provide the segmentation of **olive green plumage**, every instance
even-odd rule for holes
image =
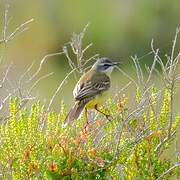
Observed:
[[[66,125],[78,118],[85,106],[88,109],[92,109],[97,105],[101,105],[106,98],[108,96],[106,96],[111,84],[110,75],[113,69],[117,64],[118,63],[111,62],[109,59],[105,58],[101,58],[94,64],[90,70],[83,75],[82,76],[77,83],[73,91],[73,95],[75,100],[75,104],[74,105],[69,112],[64,122]]]

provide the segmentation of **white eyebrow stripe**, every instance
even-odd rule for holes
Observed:
[[[104,65],[111,65],[109,66],[113,65],[110,63],[101,63]]]

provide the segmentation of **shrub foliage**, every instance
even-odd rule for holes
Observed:
[[[171,136],[167,141],[168,131],[168,126],[170,106],[170,95],[167,89],[164,90],[158,114],[156,117],[157,101],[157,96],[155,88],[151,88],[150,98],[152,105],[145,108],[142,114],[134,118],[129,115],[128,100],[126,96],[109,99],[107,105],[113,117],[113,121],[109,121],[100,116],[98,116],[96,121],[92,122],[88,125],[84,125],[84,116],[72,126],[65,129],[61,128],[61,124],[66,116],[66,112],[63,102],[61,105],[61,110],[59,114],[52,112],[46,113],[43,107],[40,103],[35,103],[30,110],[26,108],[19,110],[19,102],[18,98],[11,98],[9,104],[9,118],[8,122],[0,125],[0,140],[1,144],[0,151],[0,173],[3,178],[24,179],[35,179],[39,178],[52,179],[107,179],[111,177],[118,180],[121,176],[124,179],[132,179],[135,177],[138,179],[157,179],[160,175],[171,167],[174,162],[170,156],[163,155],[173,142],[177,129],[180,124],[180,115],[175,116],[172,125]],[[179,169],[177,168],[166,176],[178,175]],[[137,97],[138,102],[142,97]]]
[[[88,59],[84,58],[85,51],[92,45],[91,43],[83,48],[83,38],[87,27],[79,34],[74,33],[70,42],[65,45],[62,52],[54,53],[46,55],[41,61],[38,69],[30,78],[29,75],[32,65],[27,69],[19,79],[17,89],[12,90],[5,86],[7,84],[11,86],[10,80],[7,77],[11,66],[8,67],[0,81],[0,89],[4,91],[0,97],[0,99],[4,99],[0,103],[0,179],[72,179],[78,180],[93,179],[123,179],[127,180],[136,179],[146,179],[150,180],[174,177],[180,177],[180,155],[177,145],[177,135],[180,125],[180,114],[175,113],[175,107],[174,100],[178,91],[178,84],[180,80],[179,68],[180,52],[175,58],[175,47],[178,34],[180,29],[177,28],[171,54],[165,63],[159,55],[159,49],[154,49],[152,40],[151,47],[154,60],[150,67],[146,67],[148,74],[147,78],[144,77],[139,61],[137,57],[132,58],[135,64],[137,75],[138,83],[121,69],[119,68],[120,72],[127,77],[130,81],[115,97],[109,98],[101,110],[112,115],[112,120],[108,120],[99,114],[89,114],[89,124],[86,123],[84,115],[72,124],[65,128],[62,128],[62,124],[67,114],[65,105],[61,102],[60,111],[59,113],[51,111],[52,104],[57,94],[69,76],[73,74],[77,80],[77,73],[81,74],[84,72],[89,61],[98,58],[97,54]],[[37,79],[38,76],[46,59],[58,55],[64,55],[67,57],[71,70],[59,86],[52,97],[48,107],[36,101],[30,108],[25,106],[27,102],[35,99],[31,94],[39,81],[52,74],[48,74]],[[6,32],[9,21],[7,17],[8,10],[6,8],[5,12],[4,27],[3,31],[4,37],[0,40],[0,44],[4,44],[6,49],[9,42],[18,34],[27,29],[27,25],[33,20],[28,21],[18,26],[8,37]],[[152,74],[155,72],[161,75],[164,85],[159,90],[152,81]],[[129,87],[129,83],[135,85],[135,89],[131,90],[133,97],[127,96],[125,90]],[[156,70],[156,64],[160,66]],[[23,81],[27,84],[23,87]],[[28,75],[28,79],[24,78]]]

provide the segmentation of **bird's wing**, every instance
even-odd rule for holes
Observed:
[[[75,95],[74,99],[79,101],[83,100],[87,98],[92,98],[97,95],[102,93],[104,91],[108,90],[110,86],[110,78],[105,74],[100,73],[98,74],[93,75],[83,83],[79,83],[78,88],[77,86]]]

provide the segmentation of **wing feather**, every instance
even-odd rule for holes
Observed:
[[[108,90],[110,86],[110,79],[107,75],[103,74],[97,74],[93,76],[91,76],[90,80],[85,81],[85,83],[81,83],[81,80],[78,82],[73,92],[74,96],[75,99],[80,101],[86,98],[92,98],[97,95],[102,93],[104,91]]]

